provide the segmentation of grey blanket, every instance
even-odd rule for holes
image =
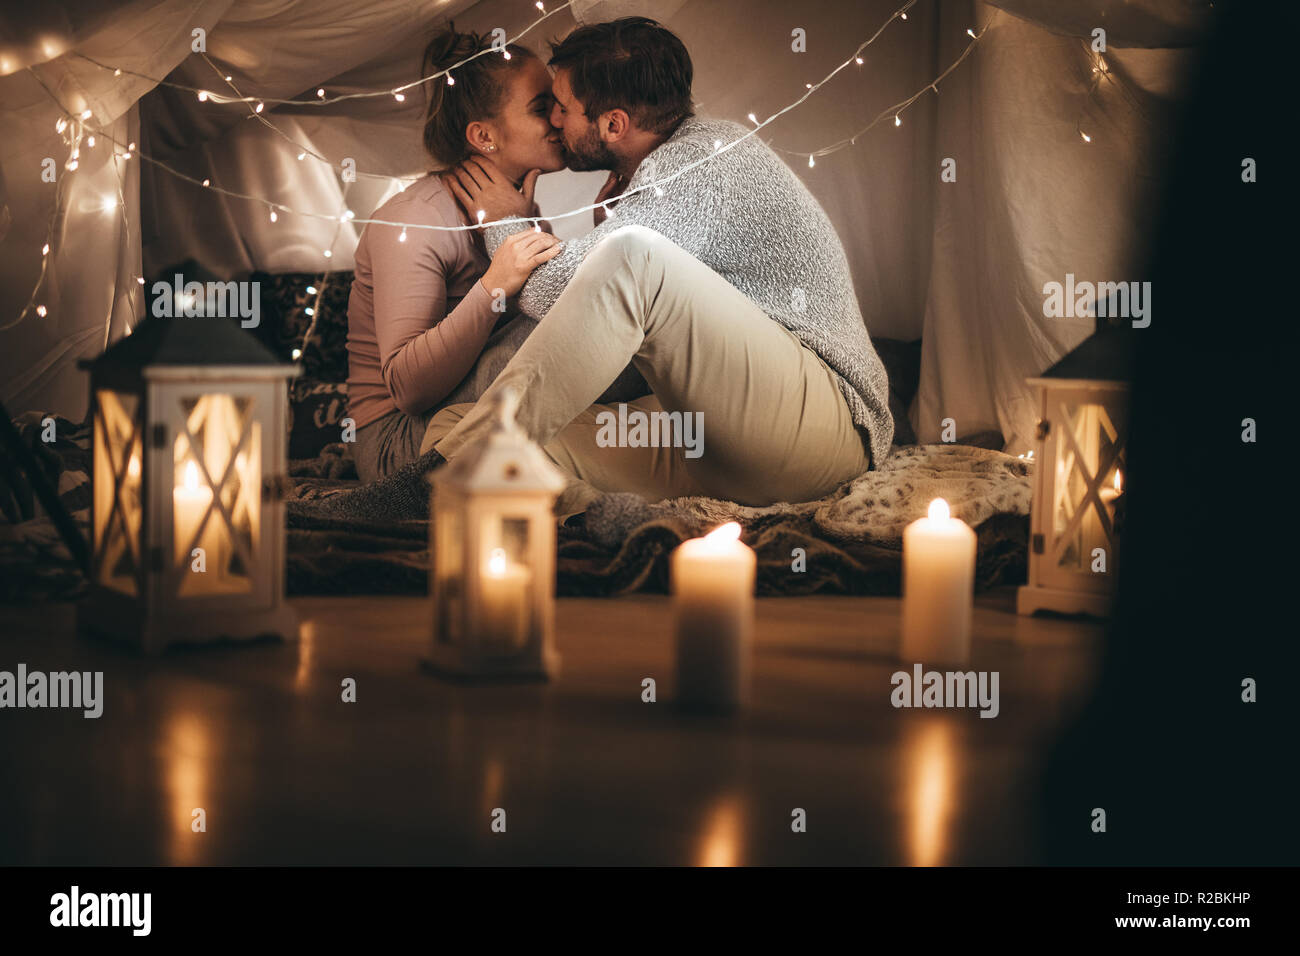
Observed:
[[[754,508],[716,499],[690,496],[652,504],[632,494],[606,494],[558,530],[557,592],[562,595],[614,595],[638,590],[667,591],[667,555],[681,542],[726,521],[737,520],[744,529],[743,540],[758,552],[758,594],[899,594],[902,528],[925,513],[932,498],[945,497],[955,514],[977,528],[977,589],[1025,580],[1030,492],[1030,463],[998,452],[959,444],[897,447],[880,469],[868,472],[819,501]],[[362,487],[330,479],[301,481],[289,506],[289,585],[297,593],[421,592],[427,584],[428,490],[422,472],[439,462],[435,454],[376,484]]]

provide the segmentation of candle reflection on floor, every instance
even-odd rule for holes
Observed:
[[[709,867],[723,867],[738,866],[742,864],[742,850],[744,814],[741,800],[737,794],[724,794],[713,806],[709,812],[701,838],[698,865]]]
[[[308,620],[300,624],[298,635],[298,664],[294,680],[295,689],[301,691],[307,687],[311,675],[314,656],[314,646],[316,633],[315,622]]]
[[[164,743],[167,787],[172,820],[169,853],[171,865],[190,865],[199,861],[205,832],[194,832],[195,808],[203,808],[205,817],[211,810],[208,804],[209,787],[208,766],[212,756],[210,729],[201,716],[195,713],[182,711],[175,714],[168,724]]]
[[[955,729],[950,719],[936,715],[923,718],[908,726],[904,734],[902,779],[904,784],[906,829],[905,855],[911,866],[933,866],[942,864],[952,853],[948,842],[948,826],[953,807],[958,774]]]
[[[504,788],[504,762],[498,757],[493,755],[485,757],[483,782],[483,809],[489,815],[497,808],[502,806],[502,800]]]

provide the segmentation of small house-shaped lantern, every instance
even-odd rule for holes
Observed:
[[[172,644],[296,634],[296,617],[284,600],[284,532],[281,490],[284,482],[288,377],[296,374],[296,366],[283,364],[237,324],[221,318],[149,318],[89,364],[93,436],[91,591],[77,613],[81,629],[136,643],[148,653]]]
[[[1130,361],[1127,334],[1123,328],[1103,327],[1042,375],[1027,382],[1036,389],[1039,414],[1027,584],[1018,590],[1018,612],[1027,615],[1039,610],[1104,616],[1109,613],[1120,557],[1120,535],[1125,507],[1124,491]]]
[[[432,473],[431,590],[433,597],[433,632],[428,664],[432,670],[452,677],[546,679],[557,672],[559,658],[554,646],[555,522],[552,508],[566,480],[542,450],[514,423],[517,396],[507,389],[498,407],[498,421],[487,438]]]

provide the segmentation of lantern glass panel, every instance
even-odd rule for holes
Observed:
[[[1123,485],[1124,456],[1123,437],[1118,427],[1123,410],[1118,404],[1060,401],[1055,409],[1059,430],[1055,448],[1056,454],[1052,521],[1056,566],[1062,570],[1091,574],[1095,549],[1102,549],[1112,561],[1117,543],[1116,524],[1117,508]]]
[[[532,594],[533,573],[530,558],[530,519],[525,516],[491,513],[485,517],[480,538],[480,591],[477,612],[478,639],[483,652],[490,655],[511,656],[524,650],[535,628]]]
[[[435,604],[437,616],[435,627],[438,640],[445,643],[455,643],[460,640],[463,617],[464,588],[463,531],[462,513],[458,507],[440,503],[435,510],[434,525],[435,541],[434,546],[435,590],[439,597]]]
[[[261,530],[261,424],[254,419],[254,398],[209,392],[181,399],[184,416],[174,444],[173,481],[174,559],[181,572],[179,594],[187,597],[217,593],[249,593],[253,588]],[[194,548],[204,549],[204,574],[193,573]]]
[[[142,436],[138,414],[140,402],[137,395],[101,389],[96,392],[97,415],[94,436],[94,492],[93,511],[98,583],[127,595],[137,596],[139,583],[142,507]]]

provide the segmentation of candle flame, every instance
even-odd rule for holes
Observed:
[[[1122,478],[1121,471],[1117,468],[1114,475],[1113,482],[1114,490],[1118,492],[1122,491]]]
[[[184,474],[184,488],[187,490],[197,490],[199,485],[198,480],[198,471],[195,462],[191,461],[187,463]]]
[[[950,518],[950,507],[944,498],[936,498],[930,503],[928,511],[928,517],[934,521],[947,520]]]
[[[504,548],[494,548],[490,554],[488,565],[489,574],[499,577],[504,575],[506,570],[506,554]]]
[[[739,539],[741,532],[740,523],[732,521],[719,526],[708,534],[702,539],[712,544],[725,544]]]

